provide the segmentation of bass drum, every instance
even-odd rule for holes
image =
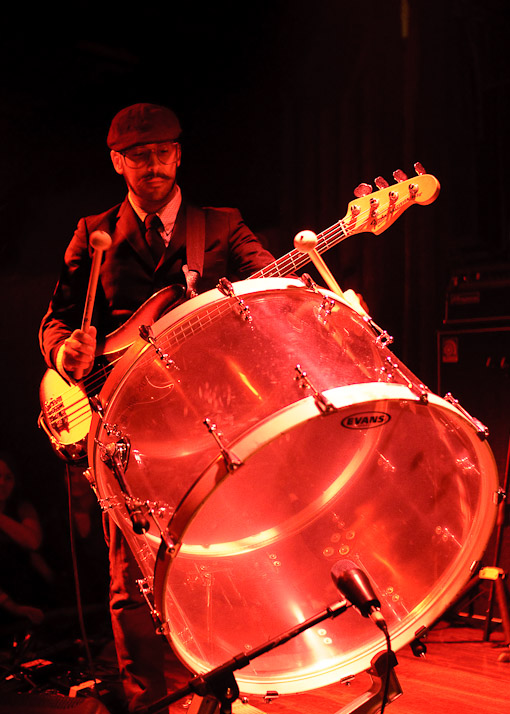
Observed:
[[[339,560],[366,570],[380,599],[395,651],[411,641],[422,627],[428,627],[445,610],[468,579],[489,538],[496,516],[497,469],[489,446],[480,438],[477,423],[460,409],[434,395],[423,398],[424,387],[389,350],[382,336],[365,317],[328,291],[311,291],[295,280],[252,280],[233,285],[235,295],[227,297],[216,289],[194,299],[155,322],[151,342],[139,340],[114,368],[101,394],[104,414],[93,418],[89,454],[100,502],[121,527],[140,565],[174,651],[193,672],[203,673],[280,635],[340,599],[331,579],[331,569]],[[295,693],[326,685],[369,668],[371,658],[386,646],[379,630],[351,609],[252,661],[235,675],[243,694]],[[124,493],[149,511],[150,531],[138,537],[133,531]],[[125,468],[120,480],[114,476],[106,455],[118,444]]]

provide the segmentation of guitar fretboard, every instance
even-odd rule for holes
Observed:
[[[249,279],[265,278],[272,277],[286,277],[303,267],[310,262],[310,258],[309,254],[295,249],[253,274]],[[326,251],[348,237],[348,233],[345,229],[343,221],[340,220],[335,224],[321,233],[317,235],[317,242],[316,249],[319,254]]]

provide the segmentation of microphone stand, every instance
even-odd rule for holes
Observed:
[[[345,612],[352,605],[344,599],[252,650],[248,653],[243,651],[225,663],[202,675],[195,676],[183,687],[139,711],[144,714],[155,714],[187,695],[197,695],[204,700],[198,709],[199,714],[212,714],[218,710],[222,714],[232,714],[232,703],[239,697],[239,689],[233,673],[245,667],[254,659],[289,641],[306,630],[329,618],[334,618]],[[371,676],[382,679],[389,678],[390,684],[387,701],[392,701],[403,692],[392,670],[397,663],[394,653],[390,651],[381,653],[372,660]],[[378,711],[382,698],[382,685],[378,692],[374,694],[376,687],[372,687],[367,694],[372,693],[370,700],[364,695],[357,710],[361,714]],[[347,710],[342,709],[338,714],[347,714]],[[366,708],[371,701],[372,707]]]
[[[247,653],[243,652],[235,656],[230,660],[203,675],[198,675],[190,680],[188,684],[156,702],[143,710],[146,714],[154,714],[170,704],[190,694],[197,694],[202,697],[213,696],[220,702],[220,711],[227,713],[231,711],[231,703],[237,699],[239,692],[233,672],[246,666],[254,659],[285,643],[309,628],[318,624],[326,619],[335,617],[346,611],[350,605],[345,599],[337,603],[280,635]]]

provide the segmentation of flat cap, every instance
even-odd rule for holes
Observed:
[[[181,132],[181,127],[178,119],[174,112],[168,108],[158,105],[146,103],[139,103],[127,107],[119,111],[114,117],[111,123],[107,138],[107,144],[110,149],[121,151],[136,145],[174,140],[178,138]]]

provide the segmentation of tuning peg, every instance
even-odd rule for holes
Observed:
[[[369,184],[365,183],[361,183],[354,191],[354,195],[358,198],[360,198],[366,196],[371,193],[372,193],[372,186]]]
[[[390,185],[388,183],[383,177],[379,176],[374,181],[377,188],[382,189],[386,188]]]
[[[401,182],[407,180],[407,176],[402,170],[398,169],[397,170],[393,172],[393,176],[397,182]]]
[[[418,175],[422,175],[426,174],[426,171],[423,166],[420,162],[416,162],[414,165],[415,170]]]

